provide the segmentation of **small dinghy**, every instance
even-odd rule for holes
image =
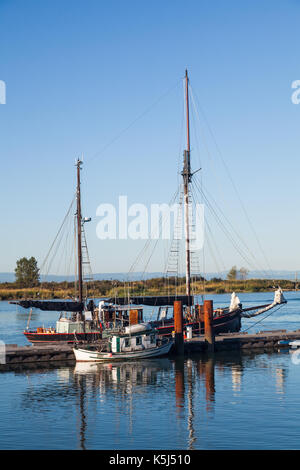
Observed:
[[[158,339],[156,331],[152,329],[149,324],[137,324],[125,328],[124,332],[117,335],[112,335],[109,342],[109,351],[99,351],[95,345],[84,349],[76,346],[73,350],[75,355],[76,361],[81,362],[99,362],[119,360],[138,359],[156,357],[165,355],[169,353],[174,343],[172,339]]]
[[[281,346],[289,346],[293,349],[296,349],[300,347],[300,340],[292,340],[294,341],[286,340],[280,340],[279,342],[278,340],[278,345]]]

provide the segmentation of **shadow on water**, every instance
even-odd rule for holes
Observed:
[[[22,374],[29,377],[33,374],[53,374],[57,376],[57,380],[40,383],[38,387],[28,387],[22,394],[21,406],[25,410],[37,411],[48,410],[54,402],[58,406],[68,406],[73,407],[76,414],[76,430],[77,440],[76,447],[80,449],[87,449],[91,438],[90,421],[97,418],[97,403],[101,397],[107,396],[114,404],[114,412],[122,414],[124,409],[128,410],[126,417],[130,430],[135,429],[136,421],[135,407],[141,406],[144,397],[158,400],[167,389],[168,405],[174,412],[176,421],[181,422],[185,428],[187,448],[191,450],[199,447],[200,443],[199,426],[195,426],[196,411],[202,403],[202,412],[209,416],[213,417],[215,409],[216,397],[223,392],[218,389],[216,375],[221,375],[226,371],[231,380],[232,391],[236,392],[240,390],[243,378],[244,371],[252,361],[260,361],[261,367],[270,367],[267,354],[245,354],[237,351],[233,353],[220,353],[213,355],[195,355],[188,357],[151,359],[143,361],[116,362],[99,364],[91,363],[60,363],[16,365],[11,369],[16,374]],[[287,373],[284,368],[278,368],[278,386],[283,388]],[[105,439],[105,429],[101,429],[101,423],[98,419],[100,429]]]

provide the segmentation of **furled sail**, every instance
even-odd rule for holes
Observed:
[[[242,307],[241,306],[241,305],[239,297],[237,296],[235,292],[233,292],[231,296],[231,301],[229,309],[230,312],[234,311]]]
[[[286,299],[285,299],[282,291],[281,288],[277,288],[279,289],[275,291],[274,295],[274,299],[272,303],[264,306],[255,312],[253,313],[246,313],[246,311],[252,310],[258,307],[254,307],[242,310],[241,316],[244,318],[251,318],[257,316],[270,310],[276,306],[278,306],[287,303]]]
[[[84,306],[83,302],[67,301],[49,301],[27,300],[22,300],[18,301],[12,301],[9,303],[19,305],[24,308],[37,308],[44,311],[56,311],[77,312],[81,312],[84,310]]]
[[[193,296],[181,295],[176,296],[137,296],[129,297],[116,298],[118,299],[112,298],[106,300],[109,302],[116,303],[120,305],[134,304],[137,305],[160,306],[173,305],[175,300],[181,301],[183,305],[193,305]]]

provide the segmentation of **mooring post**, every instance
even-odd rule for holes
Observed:
[[[211,300],[205,300],[204,303],[204,327],[205,341],[208,353],[209,352],[213,352],[214,350],[214,343],[215,341],[213,327],[213,301]]]
[[[180,301],[174,301],[174,319],[175,341],[175,353],[178,355],[183,355],[184,353],[183,329],[183,317],[182,302]]]

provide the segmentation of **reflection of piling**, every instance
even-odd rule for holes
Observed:
[[[183,358],[181,359],[176,359],[175,366],[175,387],[176,403],[176,407],[179,408],[183,408],[184,406],[184,396],[185,392],[184,377],[184,365]]]
[[[215,393],[215,383],[214,370],[215,366],[214,365],[214,361],[212,357],[209,357],[205,364],[205,381],[206,395],[207,409],[210,409],[210,403],[213,403],[215,399],[214,397]]]
[[[174,301],[174,319],[175,341],[175,353],[178,355],[183,355],[184,353],[183,329],[183,319],[182,302],[180,301]]]
[[[214,351],[214,343],[215,341],[213,327],[213,301],[211,300],[205,300],[204,303],[204,327],[205,339],[207,350],[207,351],[212,352]]]

